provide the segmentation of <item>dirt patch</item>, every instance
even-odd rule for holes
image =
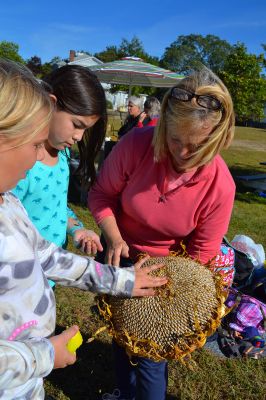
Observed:
[[[232,141],[231,147],[246,148],[248,148],[253,150],[262,151],[266,151],[266,143],[264,142],[258,143],[251,140],[244,140],[236,139]]]

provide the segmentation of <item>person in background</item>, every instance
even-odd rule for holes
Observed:
[[[124,124],[121,127],[118,132],[118,137],[119,139],[129,132],[132,128],[136,127],[143,111],[143,103],[141,98],[136,96],[130,96],[128,100],[128,115],[126,119]]]
[[[104,236],[106,261],[114,265],[129,265],[137,259],[138,254],[144,253],[157,257],[168,256],[170,251],[180,251],[185,244],[188,255],[204,264],[215,258],[219,254],[223,236],[227,233],[235,195],[235,184],[225,163],[219,155],[220,151],[229,146],[234,134],[234,114],[232,100],[228,90],[219,78],[206,67],[181,80],[165,94],[162,104],[160,118],[156,127],[145,127],[141,129],[134,129],[120,140],[104,164],[89,194],[89,207]],[[138,358],[136,365],[131,364],[124,350],[114,343],[117,380],[122,399],[155,400],[165,400],[167,386],[167,362],[154,362],[145,358]]]
[[[77,356],[67,351],[67,342],[78,332],[78,326],[73,326],[58,335],[54,335],[56,316],[56,305],[54,293],[48,283],[47,277],[65,286],[78,288],[111,295],[134,296],[155,294],[152,287],[160,286],[168,281],[164,278],[156,278],[148,275],[156,266],[141,269],[142,261],[133,268],[123,269],[101,264],[88,257],[83,257],[70,253],[43,239],[28,217],[27,213],[19,200],[10,191],[32,166],[37,160],[41,160],[45,155],[44,145],[48,137],[50,120],[53,114],[53,107],[50,97],[26,67],[6,60],[0,60],[0,212],[1,216],[0,233],[0,365],[0,399],[44,400],[43,378],[49,374],[53,368],[63,368],[75,362]]]
[[[144,112],[140,115],[137,127],[141,128],[144,126],[156,126],[159,118],[160,112],[160,104],[159,100],[155,97],[148,97],[144,103]]]

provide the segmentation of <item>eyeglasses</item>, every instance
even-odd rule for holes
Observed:
[[[215,111],[222,110],[223,108],[222,104],[218,99],[213,96],[209,95],[199,95],[182,88],[177,87],[173,87],[171,91],[170,96],[177,100],[185,102],[191,101],[194,97],[195,98],[198,105],[204,108]]]

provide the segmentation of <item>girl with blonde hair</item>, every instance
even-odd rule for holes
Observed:
[[[166,279],[154,278],[147,275],[155,266],[144,271],[139,270],[140,262],[135,268],[123,269],[97,263],[91,258],[81,257],[68,252],[43,239],[29,219],[25,210],[20,202],[10,191],[32,166],[44,157],[44,144],[48,138],[49,124],[53,110],[49,96],[30,72],[25,68],[10,61],[0,60],[0,212],[1,216],[0,229],[0,396],[4,399],[29,399],[39,400],[44,399],[42,378],[48,375],[53,368],[62,368],[75,362],[76,356],[68,351],[66,346],[68,342],[78,331],[78,326],[73,326],[59,335],[54,336],[56,311],[55,298],[47,279],[50,278],[63,285],[77,287],[84,290],[128,296],[135,295],[149,295],[154,293],[152,287],[166,283]]]

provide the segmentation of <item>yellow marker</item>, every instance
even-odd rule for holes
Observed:
[[[67,344],[67,348],[69,352],[74,354],[79,347],[80,347],[83,342],[83,339],[81,334],[79,330],[68,342]]]

